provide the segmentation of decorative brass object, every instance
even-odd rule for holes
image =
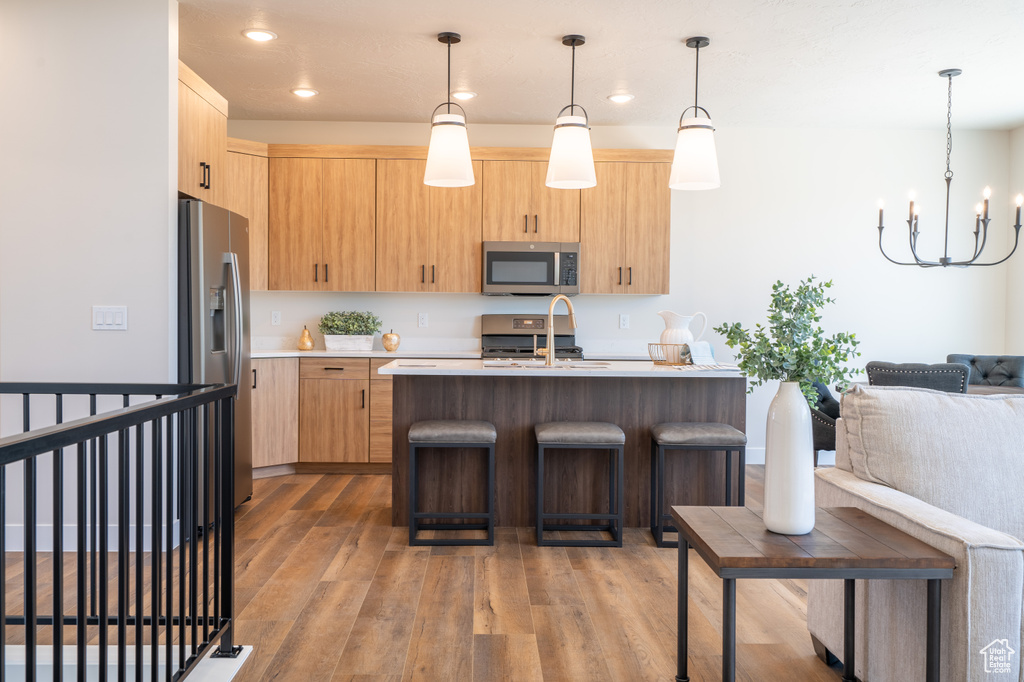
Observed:
[[[381,338],[384,349],[389,352],[393,352],[397,350],[400,344],[400,335],[394,333],[392,329],[389,333],[383,334]]]
[[[314,349],[314,342],[308,329],[305,325],[297,345],[298,350],[308,351]]]

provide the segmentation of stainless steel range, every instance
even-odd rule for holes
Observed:
[[[542,357],[534,354],[534,348],[546,348],[547,322],[547,314],[530,315],[486,314],[481,316],[481,345],[483,358],[518,359],[538,359]],[[554,319],[554,326],[556,359],[584,359],[582,348],[576,345],[574,330],[570,328],[567,315],[556,315]]]

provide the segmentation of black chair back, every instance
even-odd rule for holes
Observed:
[[[966,393],[970,369],[968,365],[959,363],[922,364],[916,363],[905,363],[901,364],[877,361],[870,361],[866,366],[869,385],[882,386],[898,386],[924,388],[954,393]]]
[[[969,384],[984,385],[1018,387],[1024,387],[1024,356],[971,355],[967,354],[949,354],[946,362],[967,364],[970,368]]]

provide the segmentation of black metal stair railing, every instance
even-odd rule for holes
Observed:
[[[22,433],[0,438],[0,551],[0,682],[7,677],[13,645],[24,645],[25,680],[63,678],[85,679],[91,646],[99,660],[98,670],[87,679],[173,681],[185,678],[214,644],[214,655],[238,655],[233,643],[233,533],[234,385],[19,383],[0,383],[0,427],[8,431],[20,416]],[[114,400],[114,410],[99,406]]]

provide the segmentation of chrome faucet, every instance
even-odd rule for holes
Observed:
[[[545,357],[545,366],[551,366],[555,364],[554,313],[554,309],[558,300],[564,300],[566,304],[568,312],[568,320],[570,328],[574,329],[578,328],[573,306],[569,298],[562,294],[559,294],[552,298],[549,307],[547,325],[546,348],[535,348],[535,354]],[[534,337],[534,342],[536,345],[536,337]]]

